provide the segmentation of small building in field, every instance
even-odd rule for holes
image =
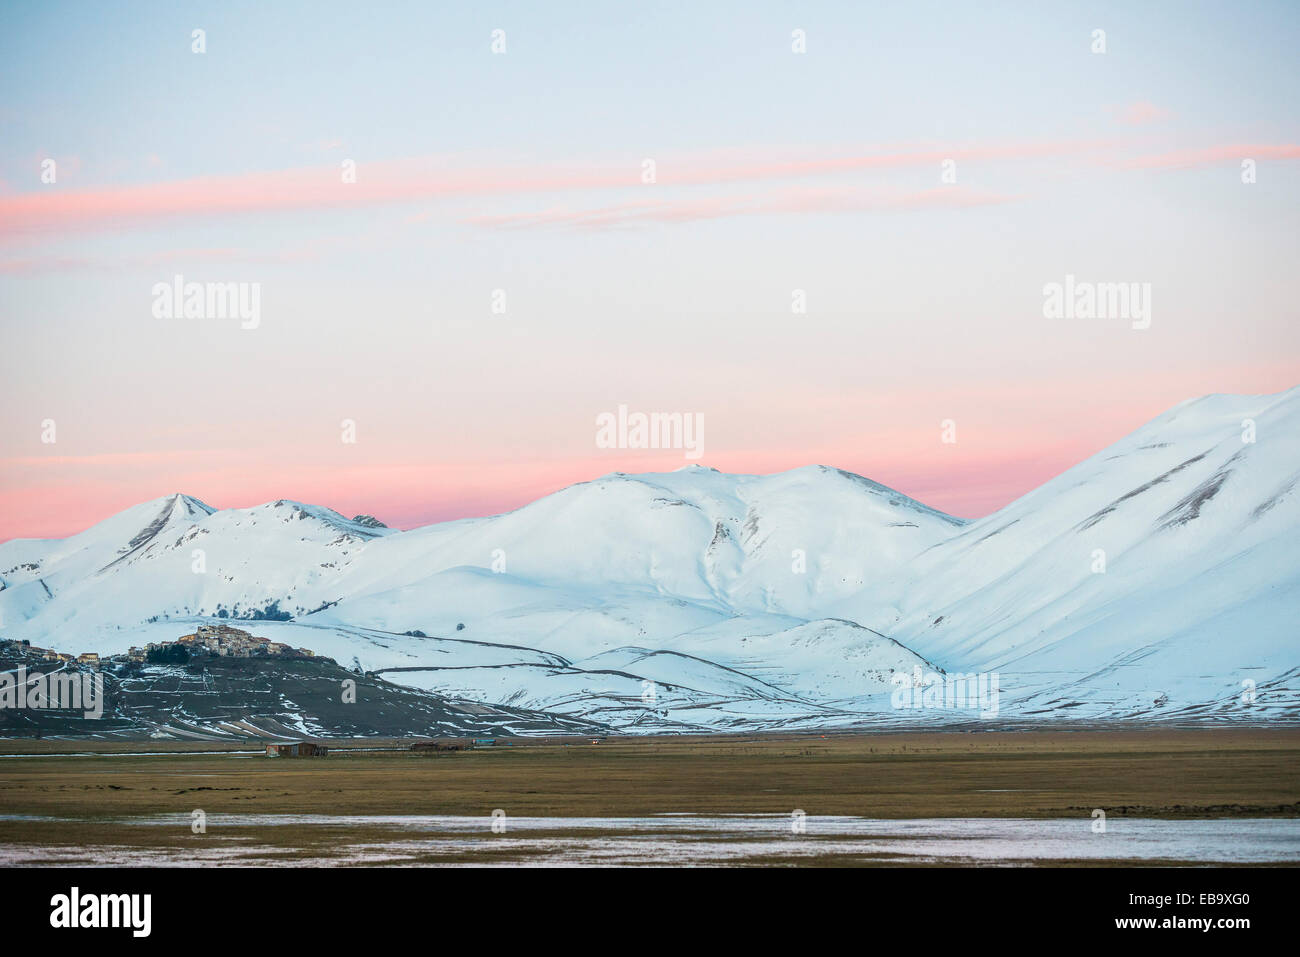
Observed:
[[[323,745],[307,742],[289,742],[285,743],[275,743],[266,745],[266,756],[271,757],[322,757],[327,755],[327,748]]]

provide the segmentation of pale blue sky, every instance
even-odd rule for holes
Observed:
[[[6,4],[0,14],[0,313],[4,326],[0,499],[6,533],[52,533],[107,509],[180,489],[222,506],[284,496],[386,515],[396,524],[509,508],[561,484],[615,469],[676,468],[680,460],[596,454],[593,417],[623,402],[648,409],[701,411],[709,422],[705,465],[763,471],[820,461],[861,472],[960,515],[989,511],[1180,400],[1209,391],[1272,392],[1300,381],[1297,293],[1300,6],[1293,3],[863,4],[710,3],[608,4]],[[1067,274],[1153,284],[1153,328],[1139,335],[1122,324],[1045,324],[1041,289]],[[179,272],[194,280],[260,282],[265,320],[254,333],[214,322],[162,324],[149,313],[149,287]],[[335,171],[345,157],[359,163],[355,193],[309,187],[287,207],[264,195]],[[950,416],[970,425],[957,449],[936,449],[937,421]],[[476,186],[463,196],[429,195],[444,170]],[[337,422],[357,419],[363,440],[340,459]],[[261,197],[236,214],[203,206],[210,196]],[[956,185],[941,185],[937,157],[961,154]],[[1258,183],[1241,183],[1239,154],[1260,152]],[[508,290],[509,317],[488,316],[489,293]],[[60,421],[59,448],[40,445],[38,424]],[[807,290],[809,315],[791,316],[791,290]],[[637,182],[645,157],[657,160],[660,183]],[[40,183],[42,159],[57,159],[58,183]],[[106,202],[130,212],[103,219],[85,213]],[[847,168],[791,170],[788,163],[837,161]],[[190,52],[192,28],[207,30],[207,53]],[[807,31],[807,54],[790,52],[793,29]],[[490,53],[492,30],[505,30],[507,54]],[[1095,28],[1106,30],[1107,53],[1089,52]]]

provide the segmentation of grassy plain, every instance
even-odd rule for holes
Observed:
[[[287,827],[254,823],[195,836],[181,816],[200,808],[214,825],[225,815],[453,815],[486,820],[496,807],[513,817],[633,817],[672,814],[713,815],[762,814],[853,815],[874,818],[1087,818],[1095,807],[1111,816],[1153,818],[1300,817],[1300,729],[1145,730],[724,736],[528,741],[436,755],[378,747],[408,748],[409,742],[336,742],[325,759],[269,759],[258,753],[217,752],[212,746],[38,741],[0,741],[0,782],[0,846],[36,848],[107,846],[176,851],[227,840],[235,857],[240,843],[274,848],[287,859],[318,860],[333,847],[386,842],[393,832],[366,822]],[[449,860],[491,858],[480,850],[467,857],[451,852]],[[449,859],[444,847],[423,863]],[[176,824],[142,827],[161,818]]]

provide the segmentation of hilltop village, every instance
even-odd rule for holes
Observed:
[[[174,642],[150,643],[143,648],[132,648],[128,653],[129,660],[156,660],[159,654],[166,654],[176,648],[182,648],[191,656],[207,654],[213,656],[247,658],[268,656],[273,657],[315,657],[314,652],[304,648],[294,648],[288,644],[278,643],[223,624],[199,626],[195,633],[182,636]]]
[[[173,663],[186,661],[193,657],[218,657],[251,658],[269,657],[314,658],[316,653],[306,648],[296,648],[284,643],[271,641],[230,626],[222,625],[200,625],[194,633],[181,636],[174,641],[152,642],[143,647],[131,647],[126,654],[101,656],[93,651],[74,655],[34,646],[25,641],[7,643],[20,647],[13,649],[51,661],[96,665],[101,662],[130,662]]]

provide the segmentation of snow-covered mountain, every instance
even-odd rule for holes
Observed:
[[[1239,711],[1243,694],[1256,691],[1254,713],[1300,715],[1300,470],[1300,388],[1273,397],[1212,395],[1184,403],[1000,511],[966,527],[916,560],[903,616],[891,632],[901,641],[952,669],[996,670],[1043,678],[1044,688],[1023,701],[1024,708],[1053,712],[1076,707],[1083,713],[1188,715]]]
[[[1001,718],[1099,718],[1131,715],[1283,720],[1300,715],[1300,553],[1294,544],[1300,524],[1300,388],[1277,396],[1211,396],[1182,405],[1002,510],[973,523],[953,518],[859,476],[818,465],[769,476],[729,475],[694,466],[667,474],[613,475],[575,485],[508,514],[396,532],[369,518],[287,501],[220,511],[182,494],[143,503],[64,541],[17,540],[0,545],[0,634],[63,650],[109,652],[182,634],[196,618],[259,618],[258,632],[431,691],[584,717],[632,729],[823,727],[862,723],[972,720],[971,711],[897,709],[895,675],[998,671]]]
[[[367,542],[392,534],[392,530],[346,519],[328,509],[279,500],[256,508],[218,511],[193,498],[177,494],[132,507],[82,533],[62,541],[15,540],[0,546],[0,581],[7,587],[0,594],[5,623],[23,621],[40,636],[91,635],[106,628],[130,627],[154,618],[199,615],[245,617],[278,613],[276,601],[291,603],[294,596],[319,592],[323,582],[347,568]],[[298,603],[289,612],[308,611]],[[28,629],[12,629],[28,638]]]

